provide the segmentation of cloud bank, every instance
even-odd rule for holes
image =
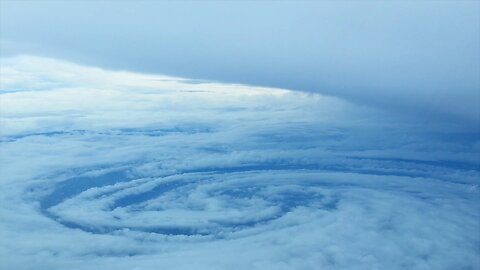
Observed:
[[[333,1],[283,1],[222,3],[217,1],[186,2],[126,1],[114,2],[69,1],[63,4],[57,1],[13,1],[5,0],[0,3],[0,50],[3,56],[23,54],[44,55],[107,68],[167,74],[186,77],[284,88],[333,95],[356,103],[383,108],[396,113],[431,122],[458,122],[479,132],[480,114],[478,103],[480,99],[480,26],[480,3],[476,1],[360,1],[351,2]]]
[[[415,121],[375,108],[356,105],[336,97],[272,88],[194,80],[176,77],[108,70],[84,66],[47,58],[23,56],[1,59],[0,82],[0,238],[0,268],[11,269],[386,269],[480,269],[480,238],[478,134],[450,125]]]

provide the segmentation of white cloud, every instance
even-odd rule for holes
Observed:
[[[207,82],[194,83],[180,78],[111,71],[81,66],[51,59],[25,56],[1,60],[0,108],[0,218],[0,267],[8,269],[148,269],[154,268],[199,269],[476,269],[480,267],[477,257],[479,238],[478,189],[472,188],[479,185],[477,140],[459,131],[395,119],[384,112],[356,106],[336,98],[277,89]]]

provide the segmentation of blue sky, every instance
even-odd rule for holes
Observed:
[[[2,34],[1,52],[4,56],[22,53],[55,57],[107,68],[173,75],[191,78],[277,87],[334,95],[371,106],[387,108],[405,115],[426,118],[430,121],[446,121],[463,122],[466,126],[479,125],[480,52],[479,2],[475,1],[380,1],[336,2],[323,1],[291,2],[171,2],[139,1],[101,2],[85,1],[2,1],[0,30]]]

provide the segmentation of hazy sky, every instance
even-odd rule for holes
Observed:
[[[333,2],[214,2],[96,1],[63,2],[57,1],[1,1],[0,18],[1,55],[6,56],[17,54],[30,54],[54,57],[107,68],[173,75],[193,78],[288,88],[295,90],[320,92],[334,95],[368,105],[378,106],[406,114],[440,120],[462,120],[467,125],[478,125],[480,96],[479,17],[480,4],[476,1],[461,1]]]

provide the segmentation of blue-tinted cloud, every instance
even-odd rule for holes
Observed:
[[[83,66],[52,59],[25,56],[5,59],[1,61],[0,114],[0,168],[2,175],[0,179],[0,269],[147,269],[160,267],[170,269],[437,269],[479,269],[479,183],[478,138],[468,131],[463,132],[454,125],[421,124],[376,108],[355,105],[339,98],[283,89],[187,80],[183,78],[114,71]]]
[[[59,57],[110,68],[167,74],[192,78],[270,86],[335,95],[359,103],[388,109],[402,115],[439,122],[458,122],[475,129],[479,125],[480,53],[479,3],[475,1],[373,2],[268,2],[258,3],[184,2],[122,1],[117,3],[84,1],[63,3],[58,2],[2,1],[0,21],[2,45],[2,55],[29,53]]]

